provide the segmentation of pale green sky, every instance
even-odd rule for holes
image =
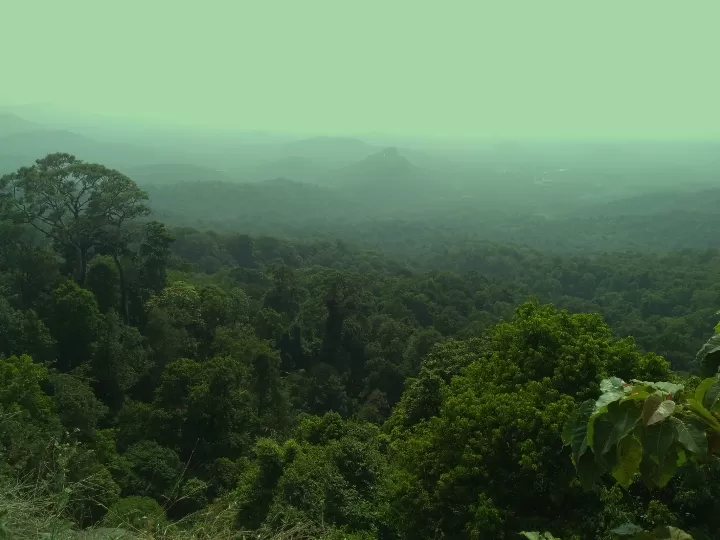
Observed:
[[[467,136],[507,135],[688,136],[720,135],[720,0],[495,0],[201,0],[0,0],[0,102],[50,102],[100,113],[193,124],[233,125],[239,128],[340,133],[375,132]]]

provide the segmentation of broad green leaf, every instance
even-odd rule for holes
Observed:
[[[586,452],[580,457],[576,463],[576,468],[579,480],[584,490],[591,491],[596,483],[600,480],[605,471],[600,464],[597,463],[592,453],[590,452]]]
[[[595,404],[594,412],[598,412],[604,407],[613,402],[619,400],[625,396],[626,394],[625,390],[621,387],[619,388],[613,388],[603,393],[598,399]]]
[[[658,394],[650,394],[647,398],[643,406],[643,412],[642,414],[643,424],[647,425],[649,420],[655,412],[663,400],[662,396]]]
[[[632,385],[631,390],[639,391],[643,391],[649,393],[653,393],[659,389],[655,388],[654,383],[644,383],[640,381],[635,380]]]
[[[669,419],[674,428],[676,433],[675,438],[690,452],[701,459],[707,455],[708,447],[708,443],[705,428],[701,425],[699,421],[693,418],[689,418],[682,420],[674,417]]]
[[[674,383],[666,382],[651,382],[634,379],[632,381],[634,385],[640,385],[654,389],[659,390],[667,394],[676,394],[684,389],[684,385]]]
[[[697,354],[696,359],[701,368],[701,375],[707,377],[711,377],[717,374],[720,366],[720,334],[716,334],[707,341]]]
[[[608,406],[608,416],[613,426],[610,434],[602,450],[603,453],[607,452],[616,444],[635,428],[640,419],[642,411],[635,402],[629,402],[621,403],[615,402]]]
[[[642,527],[639,526],[632,523],[626,523],[610,531],[613,534],[620,536],[629,536],[643,531]]]
[[[672,400],[664,400],[660,405],[655,412],[650,418],[647,423],[647,425],[650,425],[661,422],[670,416],[674,413],[676,407],[676,403]]]
[[[668,422],[663,422],[645,428],[642,433],[642,444],[645,452],[655,463],[659,464],[663,462],[670,448],[675,440],[676,432],[673,425]]]
[[[651,540],[693,540],[692,536],[685,532],[675,527],[669,526],[662,526],[650,531],[648,538]]]
[[[519,534],[530,540],[560,540],[548,532],[540,533],[535,531],[527,532],[524,531]]]
[[[712,379],[707,379],[713,382],[706,389],[701,402],[704,407],[709,411],[713,412],[717,412],[717,408],[720,407],[720,379]],[[706,382],[705,380],[701,385]]]
[[[596,412],[592,414],[588,422],[587,431],[587,438],[588,444],[591,449],[594,439],[595,421],[608,411],[605,407],[602,412]]]
[[[592,400],[588,400],[573,410],[569,415],[563,427],[561,434],[561,438],[564,445],[572,445],[573,437],[575,429],[578,424],[579,419],[584,407],[590,407],[587,404]]]
[[[595,403],[594,412],[599,412],[610,403],[617,401],[621,399],[626,395],[624,392],[613,391],[602,394]]]
[[[687,461],[687,452],[682,447],[678,445],[676,449],[677,455],[676,465],[678,468],[684,465]]]
[[[622,402],[631,401],[645,401],[650,394],[650,392],[644,389],[638,390],[633,387],[633,390],[625,395],[620,401]]]
[[[597,463],[606,470],[612,470],[613,467],[617,460],[617,456],[616,452],[604,452],[605,448],[613,430],[613,424],[608,414],[603,414],[596,417],[593,423],[592,440],[589,439],[589,444],[593,451]]]
[[[625,381],[617,377],[610,377],[602,380],[600,384],[600,389],[602,393],[614,390],[624,390]]]
[[[608,414],[605,410],[602,414],[593,414],[590,420],[587,433],[588,438],[587,441],[589,447],[596,453],[601,453],[604,451],[605,445],[611,434],[613,426]]]
[[[578,417],[580,413],[580,409],[576,407],[570,414],[567,419],[565,423],[561,434],[561,438],[564,445],[571,445],[573,438],[573,434],[577,423]]]
[[[661,396],[657,394],[651,394],[646,400],[643,409],[643,423],[646,425],[650,425],[661,422],[675,411],[675,402],[671,400],[663,400]]]
[[[662,488],[669,482],[679,467],[685,463],[686,459],[686,453],[678,446],[670,449],[661,462],[657,462],[653,459],[648,459],[648,453],[643,454],[643,459],[640,465],[640,470],[644,482],[650,488]]]
[[[703,406],[697,401],[692,399],[688,399],[686,403],[686,407],[691,411],[707,425],[716,431],[720,431],[720,424],[714,416]]]
[[[617,447],[617,462],[611,471],[614,478],[623,488],[627,489],[630,485],[634,476],[638,471],[643,455],[643,448],[641,442],[635,436],[626,437],[620,441]]]
[[[698,386],[695,391],[694,398],[700,403],[704,403],[705,394],[711,385],[718,379],[715,377],[710,377],[712,378],[707,378],[702,381]]]
[[[667,382],[657,382],[653,384],[653,387],[669,394],[675,395],[679,393],[684,390],[684,385],[680,384],[673,383]]]
[[[587,400],[577,409],[571,414],[566,423],[563,430],[563,442],[570,445],[574,461],[577,462],[578,458],[584,453],[587,448],[587,441],[588,421],[592,413],[594,405],[593,400]]]

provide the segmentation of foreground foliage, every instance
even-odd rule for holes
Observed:
[[[598,399],[585,401],[568,417],[563,430],[563,442],[571,448],[572,460],[584,489],[593,490],[608,472],[619,485],[627,489],[638,476],[649,489],[664,488],[685,465],[695,468],[710,463],[716,465],[720,450],[720,373],[712,377],[696,381],[694,392],[687,392],[685,385],[672,382],[650,382],[633,379],[629,384],[616,376],[601,381],[602,393]],[[675,527],[659,527],[647,532],[633,524],[628,523],[611,530],[612,535],[641,539],[692,539],[690,535]],[[698,355],[704,370],[717,372],[719,350],[715,335],[701,350]],[[550,533],[524,532],[527,538],[553,538]]]

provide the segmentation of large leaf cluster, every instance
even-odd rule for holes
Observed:
[[[692,395],[686,395],[682,385],[666,382],[650,382],[635,380],[628,383],[618,378],[604,379],[601,384],[603,392],[599,399],[584,401],[572,414],[563,428],[563,442],[571,448],[573,461],[582,485],[589,489],[606,473],[611,474],[620,485],[627,489],[638,475],[649,488],[663,488],[686,462],[704,463],[720,450],[720,377],[704,379]]]

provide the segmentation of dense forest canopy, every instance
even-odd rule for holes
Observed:
[[[0,0],[0,540],[719,540],[720,530],[720,155],[719,1],[454,1],[378,0],[178,1]]]
[[[151,537],[380,539],[541,537],[610,539],[622,534],[688,534],[700,540],[719,536],[716,394],[717,337],[712,337],[720,304],[720,246],[717,233],[719,146],[708,143],[490,143],[475,151],[381,146],[350,138],[272,139],[175,140],[165,146],[53,129],[10,114],[0,116],[0,370],[0,492],[0,530],[22,539],[36,532],[92,530]],[[665,442],[652,426],[683,428]],[[665,414],[659,404],[670,401],[678,407]],[[596,436],[609,437],[588,450]]]

